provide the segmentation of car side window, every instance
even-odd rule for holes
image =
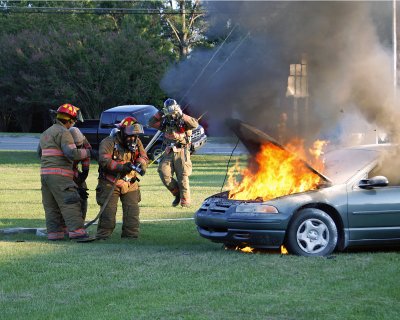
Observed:
[[[133,116],[137,119],[137,121],[143,125],[143,126],[147,126],[149,119],[158,111],[156,110],[145,110],[147,111],[135,113]]]
[[[101,116],[100,124],[101,128],[109,128],[109,127],[114,125],[114,114],[112,113],[103,113]]]

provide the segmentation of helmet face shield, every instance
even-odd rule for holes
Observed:
[[[76,120],[80,122],[84,122],[83,116],[81,111],[78,109],[77,114]]]
[[[138,123],[134,123],[120,129],[120,131],[123,143],[126,148],[132,152],[135,152],[137,149],[137,137],[138,135],[143,133],[143,129],[142,125]]]
[[[126,136],[130,136],[135,135],[142,134],[144,133],[142,124],[137,123],[126,126],[122,130],[124,131],[124,135]]]

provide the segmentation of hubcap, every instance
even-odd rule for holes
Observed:
[[[299,227],[297,231],[296,237],[298,245],[304,252],[314,254],[318,253],[322,251],[326,248],[329,243],[329,229],[325,223],[318,219],[308,219],[303,222]]]

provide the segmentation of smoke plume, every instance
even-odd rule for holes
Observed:
[[[346,2],[308,1],[304,2],[238,1],[212,1],[206,3],[210,26],[209,38],[219,36],[227,41],[212,50],[194,50],[189,58],[172,68],[163,79],[162,86],[168,94],[180,101],[183,106],[188,105],[191,114],[197,116],[207,111],[206,118],[209,124],[209,134],[224,134],[224,118],[233,117],[241,119],[278,138],[283,127],[287,135],[286,139],[299,135],[307,141],[323,138],[338,142],[350,141],[354,133],[378,130],[387,133],[395,142],[400,140],[398,121],[399,107],[394,98],[391,35],[391,2]],[[307,59],[307,68],[309,97],[296,99],[286,96],[290,64],[301,63],[302,59]]]

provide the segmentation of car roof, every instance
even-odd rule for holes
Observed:
[[[121,105],[123,106],[118,106],[108,109],[104,111],[105,113],[112,112],[136,112],[144,110],[150,108],[156,108],[152,105]]]

